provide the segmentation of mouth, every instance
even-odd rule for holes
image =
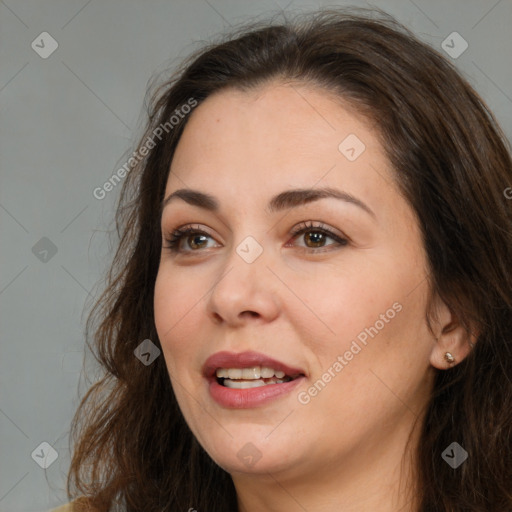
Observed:
[[[284,363],[260,353],[249,351],[239,353],[219,352],[208,358],[203,367],[203,375],[207,380],[212,398],[222,405],[230,408],[255,407],[289,393],[306,378],[306,374],[304,370],[292,367]]]
[[[267,366],[253,366],[244,368],[217,368],[215,374],[218,384],[233,389],[246,389],[264,386],[274,384],[281,384],[293,380],[305,374],[301,373],[296,373],[292,375],[287,375],[284,371],[275,369]]]

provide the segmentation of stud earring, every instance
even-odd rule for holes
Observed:
[[[444,359],[450,364],[455,362],[455,358],[454,357],[450,352],[446,352],[444,355]]]

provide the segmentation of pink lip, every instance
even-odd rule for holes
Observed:
[[[229,408],[250,408],[263,405],[270,401],[289,393],[304,381],[305,377],[303,370],[291,367],[279,361],[259,353],[251,351],[236,353],[222,351],[209,357],[203,367],[203,374],[208,382],[208,386],[211,397],[222,406]],[[264,366],[283,371],[287,376],[296,377],[291,381],[279,384],[271,384],[259,387],[246,389],[238,389],[228,388],[218,383],[215,373],[218,368],[246,368],[254,366]]]

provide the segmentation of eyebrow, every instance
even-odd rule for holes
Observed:
[[[376,215],[364,202],[352,195],[346,192],[332,188],[326,187],[327,188],[304,189],[294,189],[283,191],[272,198],[267,205],[266,212],[273,213],[293,208],[315,201],[326,198],[335,198],[357,206],[369,214],[376,220]],[[169,204],[176,199],[180,199],[191,205],[196,206],[214,212],[219,211],[220,205],[217,199],[212,195],[193,189],[184,188],[176,190],[172,193],[162,202],[161,211]]]

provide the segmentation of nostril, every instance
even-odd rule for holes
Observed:
[[[244,311],[240,314],[243,315],[247,314],[253,317],[258,317],[259,315],[259,314],[253,311],[252,311],[246,310],[248,311]]]

